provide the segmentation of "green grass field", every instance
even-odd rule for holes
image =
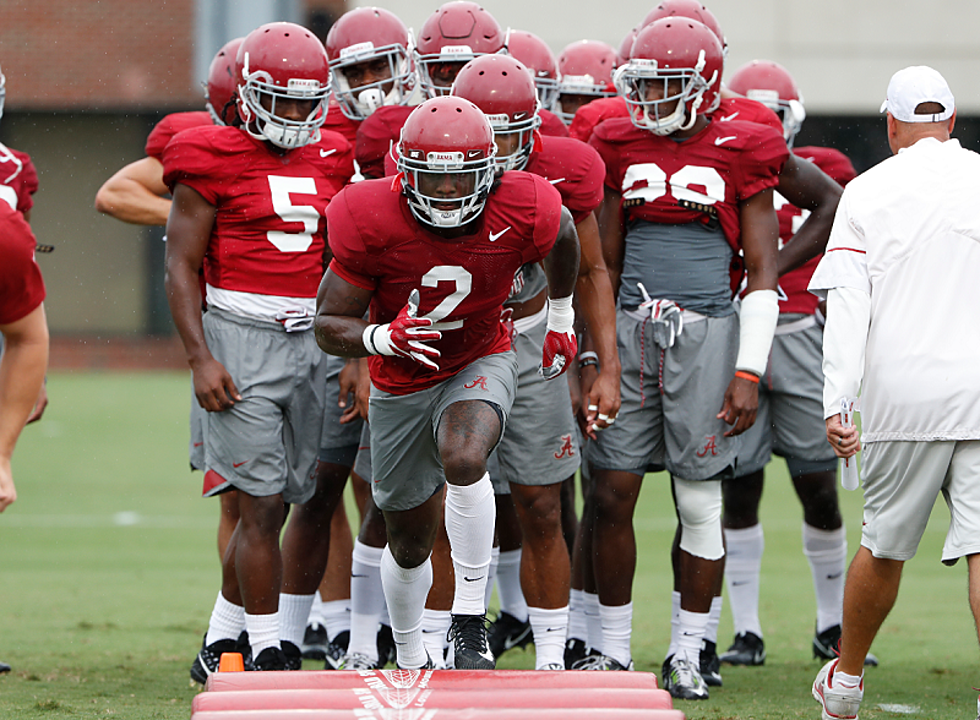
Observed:
[[[218,587],[219,573],[216,551],[217,502],[199,498],[201,476],[187,471],[186,433],[190,387],[184,374],[52,374],[48,384],[51,403],[42,422],[24,430],[13,465],[20,500],[0,516],[0,659],[14,665],[13,673],[0,677],[0,718],[188,718],[195,690],[188,686],[188,668],[200,643]],[[976,635],[967,605],[965,564],[946,569],[938,560],[948,514],[943,505],[937,508],[917,558],[908,564],[898,604],[874,646],[882,666],[868,671],[861,719],[901,717],[886,707],[901,706],[915,718],[974,720],[978,684]],[[800,510],[781,463],[773,463],[762,510],[766,534],[761,613],[769,657],[764,668],[723,668],[725,686],[704,703],[677,703],[689,718],[718,720],[820,717],[808,688],[820,664],[809,656],[815,606],[808,567],[800,551]],[[634,594],[634,657],[640,670],[658,670],[669,638],[669,546],[674,530],[673,510],[664,476],[648,477],[636,521],[640,554]],[[842,499],[852,555],[860,538],[860,495],[844,492]],[[513,651],[501,659],[500,667],[533,668],[532,652]],[[726,609],[719,644],[724,648],[731,639],[731,623]]]

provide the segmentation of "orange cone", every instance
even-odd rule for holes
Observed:
[[[243,658],[241,653],[233,652],[228,653],[222,653],[219,662],[219,672],[239,672],[244,671]]]

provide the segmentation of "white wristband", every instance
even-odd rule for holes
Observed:
[[[564,334],[572,332],[574,324],[574,310],[572,306],[572,301],[573,295],[561,298],[549,298],[547,330]]]
[[[736,362],[736,370],[749,371],[761,377],[765,372],[768,362],[773,337],[779,314],[778,297],[775,290],[758,290],[748,294],[741,300],[739,342],[739,350]]]
[[[389,336],[389,329],[388,324],[369,324],[365,328],[362,334],[362,341],[365,348],[370,355],[383,355],[394,356],[395,353],[391,347]]]

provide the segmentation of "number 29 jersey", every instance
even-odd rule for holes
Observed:
[[[398,396],[425,389],[450,378],[475,360],[510,349],[510,336],[500,321],[501,308],[511,291],[514,274],[522,265],[539,261],[549,253],[558,235],[561,212],[561,196],[547,180],[529,173],[514,171],[505,173],[490,194],[481,215],[472,222],[472,234],[448,240],[431,232],[412,215],[404,196],[390,178],[364,181],[344,188],[328,207],[329,244],[333,255],[330,270],[350,284],[373,291],[369,314],[372,323],[391,322],[405,306],[412,289],[420,290],[419,317],[430,317],[443,338],[428,344],[441,352],[438,372],[401,356],[370,356],[369,365],[372,382],[380,389]]]

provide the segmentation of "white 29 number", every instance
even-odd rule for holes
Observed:
[[[298,222],[303,224],[304,230],[296,233],[280,231],[268,231],[267,239],[279,250],[286,253],[306,251],[312,243],[312,235],[317,229],[320,217],[316,208],[311,205],[294,205],[289,195],[294,194],[317,195],[315,180],[311,177],[294,177],[269,175],[268,178],[274,212],[285,222]]]
[[[472,288],[472,275],[465,268],[458,266],[435,266],[423,275],[421,283],[423,287],[437,288],[440,282],[454,282],[454,291],[443,299],[431,312],[423,316],[432,320],[432,328],[440,331],[460,329],[463,325],[463,319],[444,322],[440,322],[450,315],[470,293]]]
[[[630,166],[627,170],[623,182],[623,200],[640,198],[648,202],[652,202],[670,193],[674,198],[709,205],[723,201],[725,197],[725,181],[714,167],[687,165],[669,176],[657,163],[642,163]],[[705,188],[703,192],[695,188]]]

